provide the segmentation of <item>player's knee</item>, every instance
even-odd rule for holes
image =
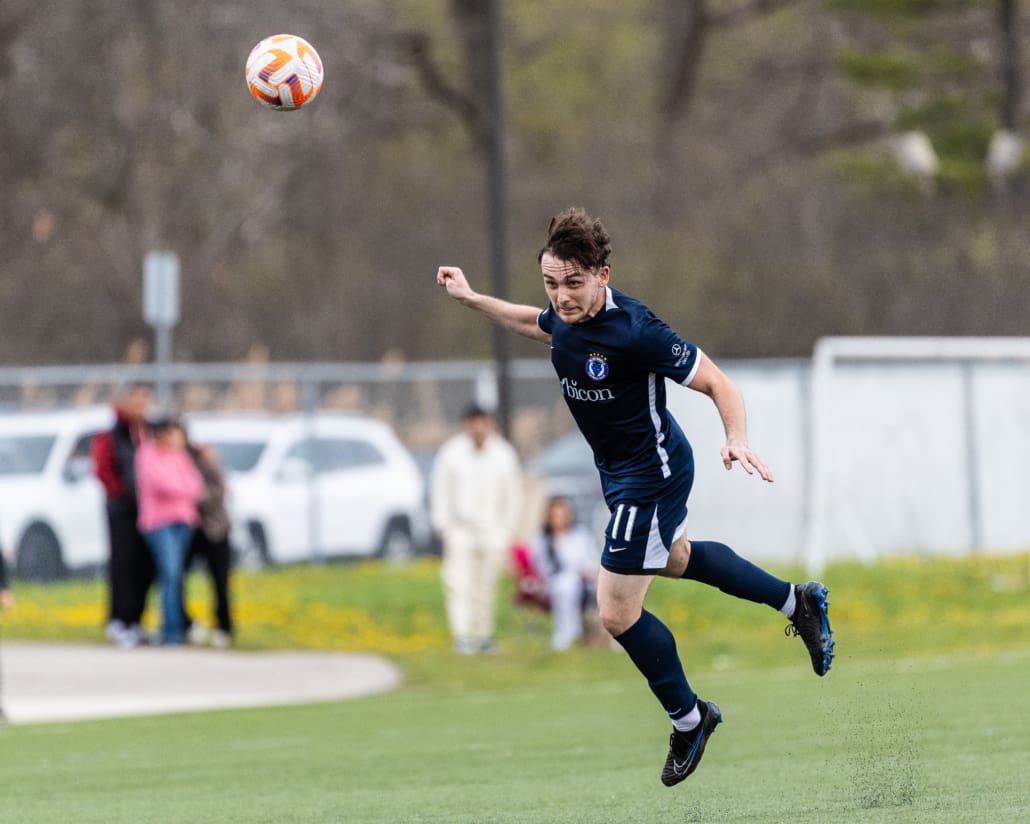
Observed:
[[[618,605],[599,603],[599,616],[604,629],[613,637],[617,637],[630,628],[641,617],[638,609],[635,614]]]

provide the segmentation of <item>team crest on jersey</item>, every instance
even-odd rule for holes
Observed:
[[[602,381],[609,375],[609,367],[606,359],[602,354],[596,353],[590,353],[585,365],[585,370],[588,377],[595,381]]]

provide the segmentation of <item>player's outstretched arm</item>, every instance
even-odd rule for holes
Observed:
[[[748,474],[756,472],[764,481],[773,482],[772,472],[748,446],[746,427],[746,415],[742,396],[738,388],[703,352],[699,352],[700,362],[689,387],[710,397],[718,410],[726,433],[726,445],[720,450],[725,469],[730,470],[734,461],[738,461]]]
[[[536,322],[541,310],[532,306],[516,304],[490,296],[477,293],[470,286],[460,267],[440,266],[437,273],[437,284],[445,288],[450,296],[464,305],[481,312],[492,320],[509,329],[530,339],[545,343],[550,341],[550,335],[544,332]]]

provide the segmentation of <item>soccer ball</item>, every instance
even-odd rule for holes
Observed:
[[[315,49],[304,39],[295,35],[281,34],[266,38],[256,45],[247,58],[245,72],[248,89],[257,100],[264,105],[280,111],[292,111],[300,108],[318,95],[323,83],[323,65]]]

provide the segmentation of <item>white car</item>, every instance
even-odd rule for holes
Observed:
[[[424,478],[411,455],[385,423],[354,415],[319,413],[312,415],[207,415],[190,417],[187,426],[192,443],[214,446],[226,471],[229,488],[229,508],[234,521],[233,542],[244,565],[296,562],[343,556],[376,556],[396,561],[405,560],[428,543],[429,530],[424,498]]]
[[[95,434],[113,426],[113,410],[105,407],[40,413],[26,412],[0,414],[0,545],[10,566],[19,577],[31,580],[49,580],[62,577],[70,570],[95,567],[106,561],[108,553],[104,492],[93,474],[89,451],[90,441]]]

